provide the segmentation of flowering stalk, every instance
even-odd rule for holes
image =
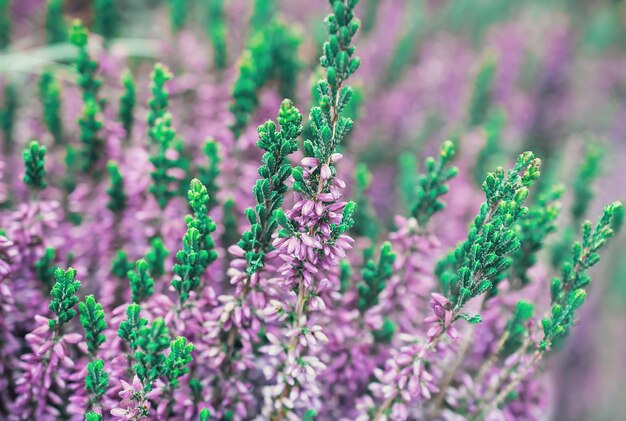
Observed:
[[[297,201],[293,208],[285,213],[281,209],[274,213],[282,228],[274,243],[286,263],[279,269],[284,287],[296,293],[296,301],[289,312],[288,344],[285,350],[284,368],[278,375],[278,384],[271,392],[271,406],[267,409],[270,419],[281,419],[289,413],[314,399],[315,389],[312,384],[318,372],[326,366],[314,355],[306,355],[310,348],[316,346],[318,340],[323,343],[327,340],[319,325],[310,324],[310,311],[317,309],[321,310],[326,306],[316,291],[324,281],[320,278],[325,270],[333,269],[353,241],[346,233],[353,224],[354,203],[339,202],[345,182],[336,177],[335,163],[342,157],[336,150],[341,141],[351,130],[353,123],[351,119],[341,115],[352,96],[352,89],[343,84],[360,65],[359,57],[353,57],[354,49],[350,44],[359,27],[359,23],[353,14],[357,1],[336,0],[330,3],[334,12],[326,19],[330,38],[325,44],[320,63],[326,70],[326,78],[318,82],[320,97],[318,106],[312,108],[310,116],[312,139],[304,142],[305,157],[302,161],[303,167],[295,168],[293,175]]]

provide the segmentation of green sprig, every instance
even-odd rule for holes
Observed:
[[[136,262],[134,271],[132,270],[128,272],[128,278],[130,282],[132,297],[133,302],[140,304],[154,294],[154,281],[149,272],[149,268],[147,262],[141,259]]]
[[[125,279],[129,270],[132,270],[132,264],[129,260],[126,251],[122,250],[117,250],[113,258],[111,265],[111,274],[116,277],[120,279]]]
[[[151,242],[151,246],[146,254],[145,259],[148,265],[148,271],[153,277],[157,279],[161,277],[165,272],[165,261],[169,254],[169,250],[165,246],[163,242],[160,237],[155,237]]]
[[[119,15],[117,3],[117,0],[93,0],[93,22],[94,32],[101,34],[107,43],[117,35],[119,23]]]
[[[168,157],[167,151],[171,148],[173,142],[176,136],[176,131],[171,125],[171,115],[167,112],[164,116],[156,121],[156,125],[151,130],[151,135],[156,147],[156,152],[148,158],[155,168],[150,174],[153,182],[148,189],[153,195],[157,203],[161,209],[165,209],[171,198],[176,196],[177,190],[173,185],[177,180],[171,174],[171,170],[178,167],[178,162]]]
[[[109,161],[107,167],[110,180],[110,184],[107,190],[109,200],[107,204],[107,208],[117,215],[121,215],[126,207],[128,198],[125,191],[124,182],[124,178],[119,170],[117,162],[113,161]]]
[[[524,301],[518,301],[514,310],[511,318],[507,323],[504,334],[505,338],[499,353],[502,358],[506,358],[519,350],[522,346],[528,333],[528,321],[532,318],[535,308],[534,304]]]
[[[9,48],[11,41],[11,0],[0,0],[0,50],[4,50]]]
[[[615,233],[611,227],[613,218],[622,211],[623,205],[619,202],[614,202],[604,208],[603,212],[595,226],[589,221],[585,221],[582,225],[582,241],[574,243],[572,247],[571,260],[564,262],[562,266],[561,277],[553,279],[551,286],[551,297],[552,305],[550,314],[542,320],[544,337],[540,343],[540,350],[547,350],[555,340],[567,336],[576,321],[576,312],[582,305],[586,298],[586,292],[591,281],[586,271],[600,261],[599,251]]]
[[[64,143],[63,134],[61,86],[53,72],[49,71],[44,71],[41,76],[39,82],[39,95],[42,106],[42,118],[44,123],[54,139],[55,144],[59,145]]]
[[[491,103],[492,90],[497,66],[497,57],[491,52],[486,55],[481,64],[475,80],[471,99],[470,100],[468,122],[471,127],[481,125],[488,114]]]
[[[481,207],[469,230],[468,239],[459,245],[455,251],[437,265],[436,272],[441,281],[444,293],[453,302],[453,311],[458,315],[465,304],[471,299],[489,291],[490,295],[496,294],[496,286],[511,263],[509,255],[520,247],[520,243],[515,223],[529,211],[524,205],[529,193],[528,189],[539,176],[540,161],[530,152],[524,152],[519,157],[514,167],[507,172],[501,167],[488,174],[483,186],[486,196],[486,200]]]
[[[96,301],[93,295],[86,296],[84,301],[78,304],[80,321],[85,331],[85,336],[88,350],[92,355],[96,355],[101,345],[105,342],[106,338],[103,333],[106,328],[105,315],[102,305]]]
[[[76,269],[70,268],[65,271],[61,268],[57,268],[54,273],[56,281],[50,293],[51,297],[49,308],[56,315],[55,319],[49,320],[50,329],[61,329],[63,325],[71,320],[76,314],[75,307],[79,300],[76,293],[82,284],[76,280]]]
[[[553,187],[548,191],[539,195],[537,203],[530,208],[528,213],[518,222],[519,231],[518,235],[522,246],[512,254],[512,262],[509,277],[509,281],[515,286],[521,286],[526,285],[531,282],[527,271],[537,263],[537,254],[543,249],[546,238],[552,233],[557,230],[556,221],[560,215],[561,207],[560,199],[565,191],[563,186],[558,185]]]
[[[47,2],[45,26],[46,34],[46,40],[48,44],[54,44],[67,41],[68,36],[67,25],[64,14],[63,5],[64,0],[48,0]]]
[[[199,245],[201,249],[207,252],[207,266],[217,259],[217,254],[214,249],[215,245],[211,235],[217,228],[216,224],[208,214],[208,207],[210,202],[210,198],[206,187],[197,179],[192,179],[188,192],[188,199],[189,205],[193,212],[193,215],[186,215],[185,220],[186,224],[189,229],[194,229],[198,230],[199,236]]]
[[[300,36],[289,26],[279,21],[274,21],[264,26],[263,30],[258,31],[253,34],[246,49],[241,56],[238,67],[239,71],[238,77],[233,86],[233,100],[230,109],[235,119],[231,129],[237,139],[249,122],[254,111],[259,105],[258,91],[270,81],[275,80],[280,82],[279,90],[283,97],[293,97],[298,71],[300,67],[297,52],[300,42]]]
[[[170,26],[173,33],[177,33],[185,26],[187,19],[187,10],[189,7],[186,0],[168,0],[170,22]]]
[[[209,16],[207,27],[207,30],[209,38],[213,47],[213,61],[216,69],[221,70],[225,69],[227,65],[227,61],[228,47],[227,43],[228,35],[227,21],[224,10],[224,0],[209,0],[207,7]]]
[[[447,193],[449,189],[446,183],[458,174],[458,168],[450,165],[455,153],[455,149],[452,141],[446,141],[442,146],[439,158],[436,162],[434,158],[427,158],[425,161],[426,174],[423,174],[418,177],[415,203],[412,208],[411,215],[417,220],[420,227],[424,228],[432,216],[445,208],[445,203],[439,200],[441,196]]]
[[[147,122],[150,129],[153,129],[156,125],[157,120],[163,117],[167,112],[169,104],[169,93],[165,86],[166,82],[172,79],[172,75],[168,68],[157,62],[151,75],[151,83],[150,88],[152,95],[151,99],[149,101],[149,110]]]
[[[192,353],[194,349],[194,345],[190,343],[187,343],[187,338],[178,336],[170,345],[170,352],[164,362],[163,375],[166,379],[168,388],[171,390],[179,387],[179,378],[190,372],[188,366],[192,360]]]
[[[158,318],[149,326],[146,324],[138,329],[136,342],[137,350],[133,356],[137,362],[133,367],[136,374],[144,385],[145,390],[151,390],[153,382],[163,374],[164,364],[166,357],[163,353],[170,345],[170,335],[169,330],[165,325],[163,318]]]
[[[277,227],[277,223],[274,212],[282,206],[284,195],[288,189],[286,182],[293,171],[288,157],[298,149],[297,137],[302,133],[302,116],[290,100],[284,100],[279,111],[278,120],[281,130],[277,130],[275,122],[269,121],[258,127],[259,138],[257,145],[265,151],[258,173],[262,177],[257,180],[253,189],[257,204],[254,208],[247,208],[246,214],[251,224],[250,229],[244,232],[238,244],[246,253],[246,270],[249,275],[263,269],[265,255],[271,248],[272,236]]]
[[[54,274],[56,267],[54,264],[55,258],[55,248],[48,247],[45,251],[41,258],[35,262],[35,275],[37,279],[41,281],[44,286],[48,289],[52,288],[54,281]]]
[[[136,104],[136,85],[131,72],[126,70],[122,75],[121,81],[124,90],[119,100],[118,114],[118,118],[124,128],[126,135],[127,141],[131,136],[134,123],[134,112]]]
[[[387,282],[393,274],[393,265],[395,261],[396,254],[392,252],[390,243],[386,242],[381,246],[379,259],[377,265],[373,260],[369,260],[361,270],[363,281],[358,284],[358,292],[359,296],[358,307],[361,313],[378,304],[379,300],[379,295],[384,291]]]
[[[87,374],[85,378],[85,390],[91,395],[86,406],[91,408],[96,404],[98,404],[106,393],[109,385],[109,378],[108,374],[104,369],[104,364],[102,360],[98,359],[88,362],[87,369]]]
[[[29,147],[25,149],[23,155],[25,168],[25,172],[23,180],[32,192],[38,192],[44,189],[48,185],[45,179],[46,175],[45,164],[46,147],[41,145],[38,141],[35,140],[30,142]]]
[[[198,168],[198,178],[200,181],[206,188],[209,195],[208,211],[210,211],[218,205],[217,196],[219,189],[217,183],[217,179],[220,174],[220,170],[219,165],[221,160],[220,155],[220,148],[218,143],[212,138],[208,138],[203,145],[203,151],[208,161],[208,166]]]
[[[120,323],[118,330],[118,336],[124,340],[130,350],[133,352],[137,350],[138,345],[137,341],[141,331],[147,324],[147,319],[140,317],[141,307],[137,304],[133,303],[128,306],[126,310],[126,319]]]
[[[89,412],[85,414],[85,421],[101,421],[103,418],[104,417],[100,414],[93,412]]]
[[[81,152],[82,161],[81,162],[81,168],[83,172],[90,173],[97,172],[99,162],[102,162],[101,157],[103,156],[105,143],[104,139],[100,136],[100,132],[103,127],[102,116],[100,108],[96,100],[89,96],[84,103],[82,114],[79,119],[80,133],[80,139],[83,144],[83,149]]]

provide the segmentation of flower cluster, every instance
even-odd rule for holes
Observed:
[[[624,194],[601,150],[625,135],[621,117],[610,114],[623,108],[614,94],[624,83],[622,54],[610,46],[623,38],[610,16],[624,14],[620,3],[589,5],[584,13],[598,13],[580,37],[575,26],[584,21],[569,4],[544,6],[548,24],[531,18],[523,1],[503,7],[495,0],[483,3],[329,0],[325,9],[314,2],[219,0],[126,6],[116,0],[93,0],[88,29],[61,0],[0,2],[0,158],[0,420],[360,420],[544,419],[549,407],[564,420],[567,409],[554,354],[574,355],[568,342],[587,343],[599,281],[608,274],[589,269],[614,260],[608,242],[618,242],[625,210],[618,200],[606,206],[595,225],[585,219],[605,195]],[[570,78],[568,70],[601,71],[603,77]],[[595,134],[580,149],[575,134],[582,126]],[[597,110],[577,97],[592,90]],[[562,162],[580,155],[582,163],[573,171]],[[597,54],[581,64],[578,47]],[[612,145],[621,166],[626,151]],[[602,176],[603,196],[592,186]],[[614,29],[598,32],[598,21]],[[545,40],[539,48],[528,40]]]

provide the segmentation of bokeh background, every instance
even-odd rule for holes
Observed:
[[[391,225],[392,215],[403,207],[402,189],[395,188],[399,174],[436,149],[443,139],[452,138],[461,149],[459,164],[467,179],[451,186],[450,207],[458,206],[462,225],[470,219],[472,207],[462,204],[480,201],[479,179],[497,164],[509,164],[521,150],[532,149],[544,162],[544,185],[557,180],[567,187],[560,225],[567,228],[572,221],[569,209],[578,176],[585,165],[597,169],[598,177],[590,177],[593,192],[588,213],[593,218],[606,202],[626,197],[626,1],[535,0],[519,1],[489,0],[361,0],[358,13],[364,26],[355,43],[363,65],[352,82],[358,93],[352,112],[357,124],[343,152],[352,158],[345,171],[357,171],[353,163],[364,162],[372,173],[371,183],[351,193],[369,195],[377,219]],[[203,0],[186,0],[187,13],[184,27],[173,32],[167,2],[154,0],[120,0],[113,2],[120,21],[107,43],[108,51],[101,61],[103,77],[113,84],[122,67],[131,67],[138,81],[140,98],[148,98],[148,75],[155,61],[166,63],[177,76],[172,83],[173,113],[180,131],[189,142],[199,142],[207,136],[229,143],[232,120],[228,107],[241,56],[249,37],[254,0],[225,0],[224,16],[217,18]],[[626,420],[626,235],[620,234],[593,275],[595,283],[580,323],[559,356],[552,357],[553,387],[550,418],[564,420]],[[67,66],[75,50],[64,42],[46,46],[45,0],[13,0],[10,51],[0,57],[0,78],[18,87],[20,106],[16,142],[25,144],[29,137],[44,134],[37,114],[35,82],[44,67],[53,67],[62,75],[67,72],[67,92],[75,88]],[[291,96],[302,111],[308,109],[324,33],[323,20],[328,3],[323,0],[279,0],[266,2],[268,13],[294,27],[300,38],[298,79]],[[252,120],[256,123],[272,116],[283,94],[278,84],[268,83],[259,94],[260,104]],[[476,88],[492,75],[485,120],[475,123],[468,108]],[[91,0],[66,0],[63,7],[67,19],[80,18],[89,26],[95,21]],[[556,273],[549,260],[562,246],[561,233],[556,233],[543,257],[542,271]],[[219,67],[213,37],[218,29],[227,33]],[[70,115],[78,116],[81,104],[69,94],[66,107]],[[463,231],[440,219],[441,235]],[[240,138],[253,148],[255,123]],[[485,124],[501,125],[495,138],[487,139]]]

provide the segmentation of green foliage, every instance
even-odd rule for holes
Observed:
[[[207,408],[203,408],[200,412],[199,417],[199,421],[208,421],[210,418],[211,414],[210,412]]]
[[[279,82],[279,92],[284,97],[292,97],[294,94],[298,71],[300,67],[297,52],[301,40],[294,30],[284,23],[276,21],[264,24],[263,30],[258,31],[253,34],[246,49],[243,53],[238,66],[239,72],[238,77],[233,86],[233,100],[230,109],[236,119],[231,128],[236,138],[240,136],[258,106],[258,91],[270,81],[274,80]]]
[[[345,260],[341,260],[339,264],[340,272],[340,291],[342,294],[349,290],[351,284],[351,280],[353,272],[351,267],[349,261]]]
[[[383,323],[380,329],[374,330],[372,332],[374,339],[377,343],[390,344],[398,328],[396,324],[389,318],[385,317],[383,320]]]
[[[358,308],[362,313],[378,304],[380,294],[385,288],[387,282],[393,273],[393,265],[395,261],[396,254],[391,251],[391,246],[389,242],[385,242],[381,247],[379,260],[377,265],[373,260],[369,260],[361,270],[363,281],[358,284],[358,295],[359,293]]]
[[[157,318],[149,327],[146,323],[138,329],[137,333],[136,344],[137,348],[134,357],[137,362],[133,367],[136,374],[144,385],[144,389],[149,391],[152,387],[152,383],[163,374],[166,357],[163,352],[170,346],[170,333],[162,318]]]
[[[56,281],[50,293],[51,297],[49,308],[56,315],[55,319],[50,320],[50,329],[60,329],[63,325],[71,320],[76,314],[75,306],[79,300],[76,293],[82,284],[76,280],[76,269],[70,268],[65,271],[61,268],[57,268],[54,273]]]
[[[93,295],[86,296],[84,301],[78,304],[80,321],[85,331],[85,336],[88,349],[92,355],[96,355],[101,344],[105,342],[106,338],[103,333],[106,328],[105,315],[102,305],[96,301]]]
[[[169,254],[169,250],[165,246],[161,238],[157,237],[152,239],[150,248],[146,254],[145,259],[148,265],[148,270],[151,275],[157,279],[161,277],[165,272],[165,268],[164,264],[166,259]]]
[[[458,174],[458,169],[450,165],[455,153],[454,145],[451,141],[446,141],[442,146],[438,162],[430,157],[425,160],[425,166],[426,174],[421,174],[418,178],[414,204],[411,211],[411,215],[416,219],[420,227],[424,228],[432,216],[445,208],[445,204],[438,198],[447,193],[449,189],[446,183]]]
[[[394,47],[393,55],[391,56],[387,70],[383,76],[386,84],[391,85],[398,81],[399,79],[415,59],[420,48],[422,35],[428,25],[428,16],[424,0],[413,0],[406,5],[407,8],[405,21],[407,22],[407,27]],[[364,30],[368,23],[367,16],[363,20]]]
[[[522,286],[531,282],[527,272],[532,267],[537,263],[537,254],[543,249],[546,237],[557,230],[556,221],[560,215],[561,207],[560,199],[565,191],[563,186],[557,185],[544,193],[540,194],[535,205],[531,206],[529,211],[518,223],[519,230],[518,236],[521,243],[521,247],[511,255],[512,261],[509,277],[509,282],[515,286]]]
[[[189,228],[183,238],[183,249],[177,252],[176,257],[178,262],[173,267],[173,273],[178,276],[172,280],[172,285],[179,295],[180,304],[184,304],[188,298],[190,292],[196,290],[200,285],[201,281],[201,277],[209,263],[209,256],[207,251],[201,248],[200,243],[200,232],[195,228]]]
[[[178,379],[189,372],[188,366],[192,360],[191,354],[194,349],[194,345],[190,343],[188,345],[186,338],[178,336],[171,344],[170,351],[164,362],[163,375],[167,380],[167,383],[170,389],[176,389],[179,385],[179,381]]]
[[[83,144],[81,167],[83,172],[97,174],[100,168],[96,164],[100,161],[104,151],[104,140],[100,136],[100,131],[103,127],[101,109],[104,104],[99,98],[99,92],[102,82],[96,75],[98,68],[98,63],[91,58],[88,49],[88,31],[79,20],[75,20],[70,30],[70,42],[77,47],[78,53],[75,63],[75,68],[78,74],[78,84],[81,89],[84,103],[81,116],[79,120],[80,132],[80,139]]]
[[[83,149],[81,152],[81,168],[83,172],[90,173],[97,171],[98,162],[100,162],[104,152],[105,143],[104,139],[100,136],[100,132],[103,127],[102,117],[100,108],[96,100],[90,96],[85,101],[81,117],[79,118],[80,134],[80,139],[83,144]]]
[[[101,421],[103,417],[99,414],[94,412],[89,412],[85,414],[85,421]]]
[[[316,416],[318,415],[317,411],[316,411],[312,409],[309,409],[305,411],[302,417],[302,421],[314,421]]]
[[[417,170],[418,166],[417,160],[414,154],[409,152],[404,152],[399,156],[398,165],[398,191],[399,199],[407,213],[410,211],[415,198],[415,187],[418,183],[418,174]]]
[[[121,82],[124,90],[119,100],[118,114],[118,118],[124,128],[126,135],[126,139],[129,139],[132,133],[134,121],[134,112],[136,104],[136,85],[131,72],[126,70],[122,75]]]
[[[103,104],[98,102],[98,95],[102,82],[96,75],[98,68],[98,63],[92,59],[88,51],[88,40],[89,34],[86,28],[80,20],[74,20],[69,35],[70,42],[78,48],[78,54],[75,63],[75,68],[78,74],[78,83],[83,94],[83,99],[86,103],[88,99],[93,99],[99,107]]]
[[[263,29],[277,12],[277,4],[276,0],[254,0],[253,11],[250,22],[250,26],[252,31],[258,31]]]
[[[584,218],[587,213],[594,196],[593,184],[600,174],[602,169],[601,164],[602,153],[597,145],[592,144],[587,147],[585,155],[572,186],[573,192],[573,200],[570,208],[571,224],[562,231],[561,238],[555,243],[551,249],[551,263],[553,268],[557,269],[561,267],[562,263],[570,258],[570,244],[574,242],[575,237],[580,233],[580,228]]]
[[[186,0],[168,0],[169,9],[170,25],[172,32],[175,33],[179,32],[185,25],[187,20],[187,10],[189,7]]]
[[[143,259],[139,259],[135,265],[135,270],[128,271],[127,275],[130,283],[132,296],[132,301],[138,304],[140,304],[154,294],[154,281],[150,275],[148,263]]]
[[[69,144],[65,146],[65,155],[64,159],[65,169],[65,176],[63,177],[62,184],[65,191],[68,195],[72,193],[76,187],[76,175],[78,171],[78,161],[77,156],[78,154],[76,149],[73,145]]]
[[[228,35],[227,20],[224,11],[224,0],[209,0],[207,5],[209,17],[207,27],[207,32],[213,48],[213,59],[215,67],[219,70],[224,70],[227,66],[227,58],[228,50],[227,39]]]
[[[208,166],[198,168],[198,178],[200,181],[206,188],[209,195],[209,201],[207,205],[209,212],[219,203],[216,198],[219,188],[217,184],[217,179],[220,173],[219,164],[221,160],[219,155],[220,149],[219,144],[214,139],[210,138],[205,141],[203,147],[203,151],[208,160]]]
[[[0,126],[3,132],[4,142],[4,148],[7,153],[11,153],[13,146],[13,134],[19,102],[18,101],[18,92],[15,85],[9,82],[4,85],[4,105],[2,109],[0,109]]]
[[[199,234],[199,245],[201,249],[207,252],[207,266],[218,258],[214,249],[215,245],[211,235],[216,229],[216,225],[208,214],[208,207],[210,200],[206,187],[197,179],[193,179],[190,184],[188,195],[189,205],[194,215],[187,215],[185,219],[188,228],[198,230]]]
[[[494,54],[490,52],[485,57],[482,62],[474,83],[472,95],[469,106],[468,124],[472,127],[477,126],[482,124],[487,116],[491,105],[493,84],[495,76],[497,64],[497,58]]]
[[[272,236],[277,227],[277,223],[274,212],[282,206],[284,196],[288,189],[286,182],[293,171],[288,156],[298,150],[298,137],[302,132],[302,116],[297,108],[293,106],[292,102],[286,99],[282,102],[277,121],[280,125],[280,132],[273,121],[268,121],[258,128],[259,139],[257,145],[265,151],[258,172],[261,178],[256,181],[253,191],[257,204],[254,208],[247,208],[246,214],[251,224],[250,229],[244,232],[238,244],[246,253],[245,257],[247,262],[246,271],[250,275],[263,269],[265,255],[271,248]],[[297,183],[302,183],[302,179],[294,175]]]
[[[535,308],[534,304],[524,301],[518,301],[511,318],[507,323],[504,334],[506,338],[499,353],[501,357],[506,358],[520,349],[528,332],[528,321],[532,318]]]
[[[171,175],[171,170],[178,167],[177,160],[169,158],[167,152],[171,147],[176,135],[176,131],[171,125],[171,114],[167,113],[156,121],[156,126],[150,129],[151,135],[156,147],[156,152],[150,156],[149,160],[153,164],[154,168],[150,175],[153,182],[148,189],[152,193],[157,203],[161,209],[165,209],[170,199],[176,196],[177,191],[173,184],[177,181],[175,177]]]
[[[596,145],[593,144],[587,147],[585,157],[579,168],[580,169],[573,183],[574,200],[571,206],[570,210],[574,225],[579,226],[586,214],[590,204],[594,196],[593,183],[601,173],[602,167],[602,156],[601,149]]]
[[[524,205],[534,180],[538,180],[541,161],[530,152],[524,152],[519,157],[513,169],[506,171],[501,167],[488,174],[483,185],[487,200],[482,204],[479,212],[470,227],[467,240],[458,245],[456,249],[437,265],[436,272],[440,279],[444,294],[449,297],[453,305],[453,311],[458,314],[462,307],[471,299],[489,291],[492,296],[497,292],[496,286],[511,263],[509,255],[521,246],[515,223],[529,211]]]
[[[23,154],[25,169],[23,180],[31,191],[36,192],[43,190],[48,185],[45,179],[46,175],[45,164],[46,147],[41,145],[38,141],[35,140],[30,142],[29,147],[24,150]]]
[[[41,281],[44,286],[48,289],[52,288],[54,280],[54,274],[56,267],[54,264],[55,258],[55,252],[54,248],[48,247],[45,251],[41,258],[35,262],[35,275],[37,279]]]
[[[151,81],[150,88],[152,95],[151,99],[149,101],[149,110],[147,122],[150,130],[153,130],[156,126],[156,122],[166,114],[169,104],[169,93],[165,86],[167,81],[171,80],[172,75],[168,69],[160,63],[156,63],[151,76]],[[153,137],[152,132],[149,136]]]
[[[46,18],[45,22],[46,40],[48,44],[53,44],[67,41],[68,36],[67,25],[64,14],[63,5],[64,0],[47,0]]]
[[[220,239],[222,244],[227,245],[231,245],[239,240],[238,233],[238,221],[236,209],[235,204],[232,198],[228,198],[224,203],[222,210],[223,218],[221,222],[223,227],[223,231],[222,235]]]
[[[485,144],[482,149],[478,152],[473,170],[474,181],[478,184],[482,183],[489,168],[493,168],[493,164],[501,155],[500,145],[502,141],[502,132],[506,124],[506,112],[499,108],[489,114],[483,126],[485,137]]]
[[[93,0],[93,22],[94,32],[101,34],[107,43],[109,41],[117,35],[119,23],[119,17],[118,13],[117,0]]]
[[[50,132],[54,140],[55,144],[59,145],[64,143],[63,134],[62,109],[61,86],[59,82],[52,71],[44,71],[41,76],[39,82],[39,95],[42,106],[42,118],[44,123]]]
[[[129,270],[132,270],[132,264],[129,260],[127,254],[124,250],[117,250],[113,258],[111,265],[111,274],[116,277],[120,279],[125,279]]]
[[[376,240],[379,229],[379,223],[374,209],[367,195],[367,191],[371,183],[372,175],[365,163],[360,162],[356,165],[354,174],[355,182],[355,186],[354,199],[359,209],[359,218],[356,219],[353,231],[356,236],[366,237],[372,240]]]
[[[124,186],[124,178],[120,172],[117,162],[113,161],[109,161],[107,166],[110,180],[110,185],[107,190],[109,200],[107,204],[107,208],[117,215],[121,215],[125,209],[127,204],[127,197]]]
[[[540,344],[540,350],[547,350],[555,340],[566,336],[574,325],[576,321],[575,314],[577,309],[581,307],[586,298],[586,292],[591,280],[587,273],[588,269],[592,267],[600,261],[599,251],[615,233],[611,227],[614,216],[622,211],[622,205],[619,201],[606,206],[595,227],[587,220],[582,225],[582,241],[574,243],[572,247],[571,259],[563,263],[561,273],[561,278],[554,278],[551,285],[551,295],[552,307],[549,315],[542,319],[544,337]]]
[[[87,374],[85,378],[85,387],[90,396],[91,394],[88,405],[90,407],[99,402],[106,393],[109,385],[109,377],[104,368],[103,360],[97,359],[88,363],[87,368]]]
[[[10,45],[11,41],[11,0],[0,0],[0,50],[8,49]]]
[[[126,310],[126,319],[120,323],[118,330],[118,336],[124,340],[130,350],[134,352],[138,346],[138,338],[142,329],[144,329],[147,324],[147,320],[140,317],[141,307],[137,304],[133,303],[128,306]]]

